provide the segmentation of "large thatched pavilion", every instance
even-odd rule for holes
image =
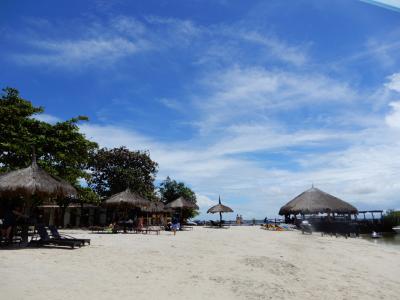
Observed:
[[[334,216],[335,214],[348,216],[357,214],[357,209],[352,205],[338,198],[320,190],[314,187],[312,187],[304,192],[297,196],[286,204],[280,208],[279,214],[287,217],[291,215],[295,216],[300,214],[303,218],[306,215],[312,215],[325,214]]]
[[[358,227],[353,225],[352,216],[356,216],[358,212],[354,206],[338,198],[316,188],[312,187],[294,198],[286,204],[280,209],[279,214],[285,216],[285,221],[288,222],[293,223],[299,226],[302,219],[307,219],[312,226],[313,230],[331,233],[339,233],[347,235],[351,233],[358,233]],[[301,218],[297,218],[299,214]]]

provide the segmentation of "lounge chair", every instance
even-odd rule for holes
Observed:
[[[90,239],[85,239],[75,238],[71,236],[65,234],[61,234],[59,233],[57,228],[53,225],[50,225],[49,228],[52,237],[58,239],[63,239],[67,240],[78,241],[82,243],[83,246],[86,243],[90,245]]]
[[[82,246],[82,242],[78,241],[62,239],[59,239],[50,237],[46,229],[43,225],[38,225],[37,227],[37,231],[41,239],[37,240],[33,240],[32,239],[31,244],[39,246],[51,245],[58,246],[64,246],[73,248]]]

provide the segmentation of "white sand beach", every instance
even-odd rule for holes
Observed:
[[[400,299],[400,251],[371,243],[365,240],[303,235],[298,232],[273,232],[261,230],[257,227],[232,227],[228,229],[210,229],[198,227],[192,231],[178,232],[175,237],[166,231],[159,235],[127,234],[93,234],[78,230],[66,231],[78,237],[92,238],[92,245],[73,250],[43,248],[0,251],[0,299],[216,299]]]

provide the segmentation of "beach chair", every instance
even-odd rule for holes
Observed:
[[[43,225],[38,225],[36,228],[40,238],[39,240],[33,239],[31,242],[32,245],[41,246],[49,245],[70,247],[73,249],[76,247],[80,247],[82,246],[82,242],[70,240],[63,239],[59,239],[50,237],[46,229]]]
[[[61,234],[59,233],[57,228],[53,225],[51,225],[50,224],[49,229],[53,238],[69,240],[76,241],[78,241],[82,243],[82,245],[86,245],[84,244],[86,243],[90,245],[90,239],[85,239],[75,238],[71,236],[65,234]]]

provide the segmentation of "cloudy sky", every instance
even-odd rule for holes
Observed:
[[[360,209],[400,208],[400,9],[400,1],[313,0],[283,1],[233,1],[227,0],[147,1],[23,1],[1,0],[0,5],[0,87],[10,86],[19,89],[23,97],[45,107],[46,113],[41,119],[52,122],[86,114],[91,121],[81,125],[82,132],[102,146],[113,147],[124,145],[131,149],[150,150],[151,157],[159,163],[158,181],[168,176],[186,183],[196,192],[202,211],[201,218],[208,218],[204,211],[221,196],[222,200],[245,218],[275,216],[282,205],[312,185],[352,203]]]

